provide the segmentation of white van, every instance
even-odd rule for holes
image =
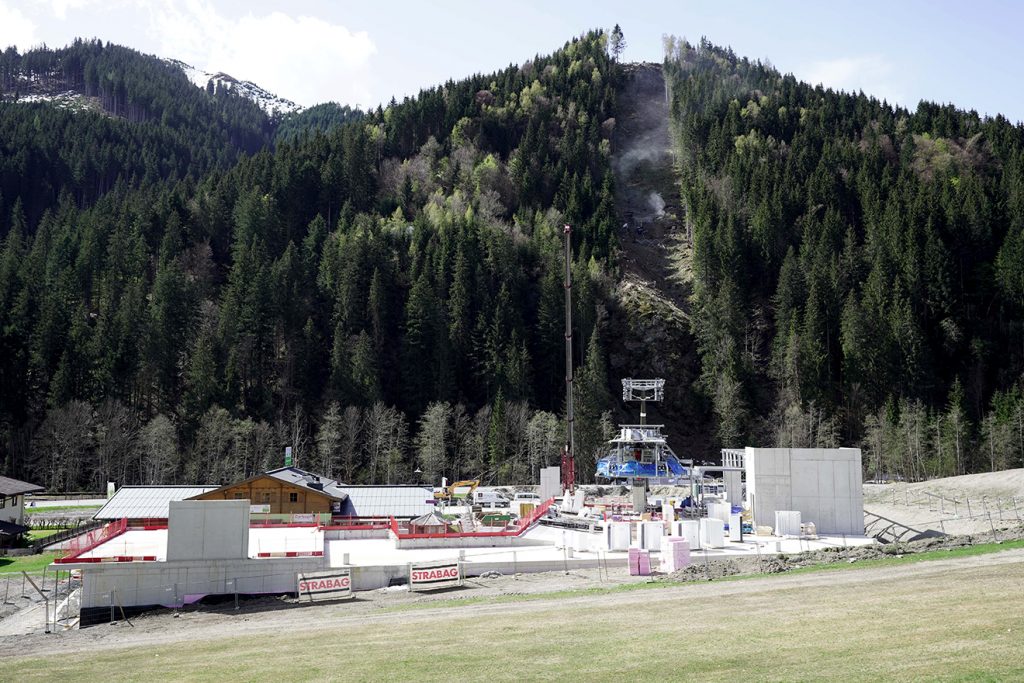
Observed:
[[[509,501],[500,493],[496,491],[486,491],[476,490],[473,495],[473,504],[488,508],[505,508],[509,507]]]

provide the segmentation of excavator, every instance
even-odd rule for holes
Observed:
[[[443,502],[449,504],[453,504],[457,501],[464,501],[471,505],[473,501],[473,493],[480,484],[480,480],[462,480],[443,486],[434,492],[434,496],[435,502]],[[456,492],[460,489],[467,489],[463,492]]]

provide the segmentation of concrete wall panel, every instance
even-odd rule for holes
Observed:
[[[248,559],[249,523],[249,502],[245,500],[187,500],[169,502],[167,561],[189,560]]]
[[[747,448],[745,452],[745,464],[747,479],[747,504],[752,506],[755,524],[774,525],[774,511],[783,510],[801,510],[804,521],[814,522],[819,533],[863,535],[863,502],[860,449],[836,449],[763,449]]]

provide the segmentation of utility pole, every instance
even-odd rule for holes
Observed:
[[[562,455],[562,479],[564,491],[570,494],[574,492],[575,478],[574,417],[573,390],[572,325],[571,292],[572,285],[571,270],[571,225],[565,224],[563,231],[564,238],[565,296],[565,350],[566,372],[566,404],[567,416],[565,445]]]

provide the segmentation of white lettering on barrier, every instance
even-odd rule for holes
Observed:
[[[409,581],[410,590],[427,590],[457,586],[461,586],[463,581],[461,563],[454,562],[423,564],[410,564]]]
[[[297,584],[299,598],[307,597],[310,601],[317,599],[325,599],[348,598],[352,597],[351,576],[351,569],[340,569],[327,572],[307,573],[298,573],[297,578]]]

